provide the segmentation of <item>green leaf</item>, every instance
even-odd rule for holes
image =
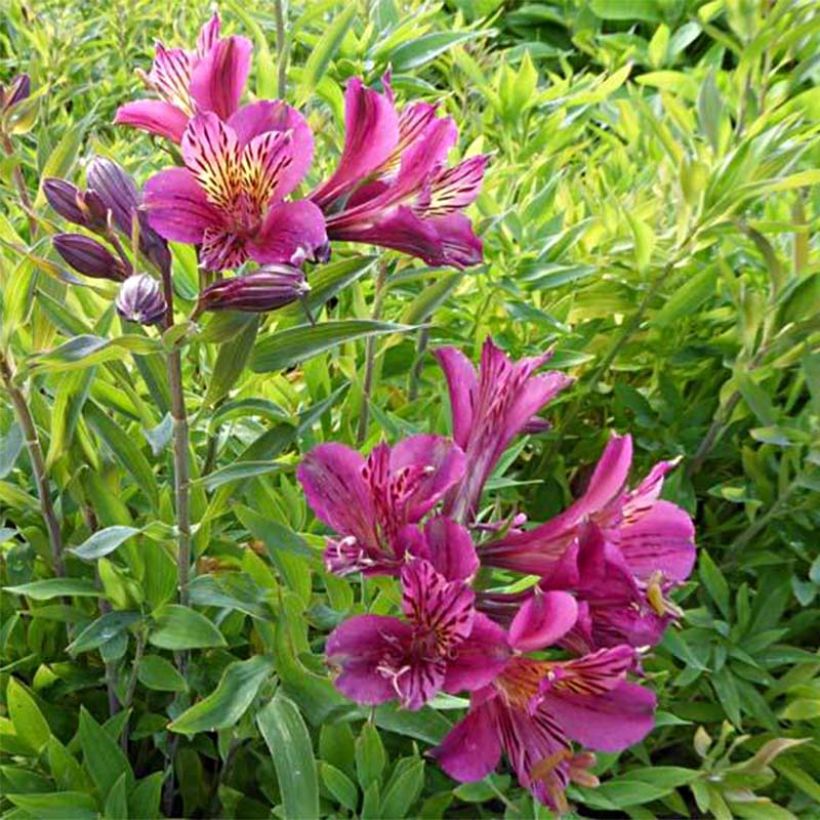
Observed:
[[[208,474],[194,483],[203,486],[207,491],[212,491],[226,484],[244,479],[265,475],[282,470],[286,465],[271,461],[243,461],[234,463]]]
[[[651,324],[659,328],[663,328],[683,318],[695,316],[698,309],[711,297],[715,294],[718,273],[716,267],[709,266],[693,276],[673,293],[651,320]]]
[[[6,798],[30,817],[40,820],[95,820],[99,817],[94,799],[89,795],[81,792],[73,791],[67,791],[48,794],[5,794]]]
[[[79,546],[71,548],[68,551],[85,560],[91,561],[109,554],[115,550],[124,542],[141,531],[137,528],[126,526],[111,526],[96,532]]]
[[[356,743],[355,750],[355,757],[357,776],[359,783],[364,791],[372,783],[380,780],[387,761],[386,753],[377,729],[371,722],[365,722]]]
[[[351,3],[333,21],[326,29],[319,41],[311,51],[303,70],[301,80],[297,94],[297,106],[303,105],[311,95],[316,86],[324,75],[331,61],[340,47],[356,15],[357,7],[355,3]]]
[[[128,798],[129,816],[133,818],[152,818],[161,816],[160,805],[162,790],[162,786],[165,775],[164,771],[158,771],[142,779],[135,785]]]
[[[715,81],[714,71],[710,71],[701,85],[697,107],[699,120],[702,131],[707,137],[714,151],[718,151],[720,142],[720,130],[723,102]]]
[[[626,2],[622,0],[591,0],[589,7],[594,15],[605,20],[618,20],[656,22],[661,22],[661,5],[659,0],[630,0]]]
[[[85,767],[103,799],[107,799],[109,793],[121,776],[125,775],[128,787],[133,785],[134,777],[129,763],[118,743],[98,724],[85,708],[81,706],[78,735],[83,754]]]
[[[373,265],[378,257],[372,256],[358,256],[336,260],[322,266],[310,273],[310,291],[307,296],[307,305],[311,311],[315,311],[344,289],[361,278]],[[297,317],[304,314],[304,307],[299,303],[295,303],[277,312],[280,317]]]
[[[730,597],[728,584],[725,578],[706,550],[702,549],[699,553],[698,561],[700,577],[711,598],[717,605],[724,617],[728,619],[730,615]]]
[[[416,37],[403,43],[388,54],[379,55],[388,62],[396,73],[404,72],[418,68],[433,60],[456,45],[487,36],[489,32],[479,30],[477,31],[443,32],[435,32]]]
[[[162,348],[159,341],[140,335],[126,335],[110,339],[84,334],[73,338],[53,350],[33,357],[31,364],[33,370],[43,372],[62,372],[82,368],[87,368],[100,363],[122,358],[124,350],[137,354],[146,354],[159,352]]]
[[[41,182],[50,177],[67,178],[76,159],[84,138],[85,129],[82,123],[73,123],[66,131],[52,151],[43,166],[40,175]],[[41,185],[33,206],[36,211],[40,209],[45,205],[46,199]]]
[[[123,773],[111,788],[105,801],[104,814],[106,820],[127,820],[128,816],[127,789],[128,782],[126,773]]]
[[[260,321],[258,316],[252,315],[247,325],[234,337],[221,345],[214,366],[206,395],[203,401],[204,407],[210,407],[221,399],[226,396],[241,375],[252,351],[258,330]]]
[[[203,615],[187,607],[174,604],[169,604],[160,608],[154,615],[156,624],[149,635],[149,642],[156,647],[164,649],[177,650],[225,646],[226,642],[220,631]]]
[[[36,702],[23,685],[14,678],[10,676],[6,692],[6,701],[9,714],[16,734],[25,744],[38,753],[47,745],[51,737],[51,731]]]
[[[257,716],[257,723],[270,752],[276,769],[279,788],[283,803],[283,815],[286,820],[299,820],[319,817],[319,791],[312,745],[307,728],[295,704],[280,692]]]
[[[340,770],[327,762],[321,761],[320,770],[323,782],[335,799],[351,812],[355,812],[358,804],[358,791],[355,784]]]
[[[325,321],[315,326],[303,325],[288,329],[263,338],[257,342],[251,360],[251,369],[257,372],[266,372],[283,370],[342,343],[366,337],[407,331],[413,328],[403,325],[372,320],[354,320]]]
[[[411,759],[401,769],[394,773],[385,789],[381,800],[380,811],[383,817],[390,818],[401,818],[406,817],[409,811],[420,795],[424,784],[424,774],[425,764],[423,759],[416,757]],[[406,761],[399,761],[400,765]]]
[[[95,586],[92,580],[76,578],[50,578],[15,586],[3,587],[7,592],[25,596],[37,600],[47,600],[62,596],[84,596],[91,597],[100,596],[101,592]]]
[[[423,322],[442,304],[455,289],[464,277],[462,272],[444,276],[440,276],[429,286],[423,289],[419,295],[407,306],[402,315],[402,322],[411,325]]]
[[[98,648],[108,641],[116,637],[142,618],[139,612],[115,611],[106,613],[97,619],[87,627],[65,648],[69,654],[75,655],[81,652],[87,652]]]
[[[47,746],[47,756],[49,769],[53,778],[59,789],[64,790],[82,790],[92,787],[90,782],[76,759],[56,737],[50,737]]]
[[[161,656],[151,654],[143,657],[138,668],[138,681],[148,688],[157,691],[164,691],[181,692],[187,690],[187,684],[185,680],[173,664]]]
[[[238,661],[231,664],[224,671],[217,687],[212,693],[187,710],[170,724],[168,728],[172,731],[188,734],[217,730],[235,725],[252,703],[260,687],[271,675],[273,668],[273,661],[263,656],[256,656],[244,661]]]

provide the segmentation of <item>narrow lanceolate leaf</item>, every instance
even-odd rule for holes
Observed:
[[[241,375],[253,348],[259,326],[259,316],[253,316],[250,321],[239,333],[236,337],[222,344],[217,355],[207,393],[204,400],[204,406],[210,406],[226,396]]]
[[[257,343],[251,359],[251,368],[257,372],[267,372],[285,369],[342,343],[366,337],[407,331],[414,328],[406,325],[370,320],[342,320],[321,323],[315,326],[303,325],[272,334]]]
[[[216,689],[208,696],[187,710],[167,727],[173,731],[188,734],[222,729],[236,724],[254,700],[260,687],[273,671],[273,661],[263,656],[257,656],[244,661],[240,661],[230,664],[225,670]]]
[[[6,691],[6,700],[9,715],[17,737],[33,750],[39,753],[47,744],[51,736],[49,726],[33,697],[24,686],[11,676]]]
[[[213,623],[197,611],[183,606],[170,604],[163,607],[154,614],[156,624],[149,636],[149,642],[161,649],[180,650],[221,646],[227,645],[225,639]]]
[[[197,481],[209,491],[213,490],[227,483],[280,471],[284,465],[274,462],[245,461],[232,464],[211,473]]]
[[[341,45],[348,30],[356,14],[357,4],[351,2],[333,21],[327,28],[317,44],[312,50],[303,70],[302,76],[297,96],[298,105],[304,104],[326,71],[328,66]]]
[[[455,46],[470,40],[488,36],[492,32],[484,31],[463,31],[459,32],[434,32],[415,38],[404,43],[385,56],[395,72],[402,72],[419,67],[431,61]]]
[[[39,820],[94,820],[99,817],[93,797],[86,793],[74,791],[65,792],[21,794],[10,793],[5,795],[11,803],[24,812],[26,817],[35,817]]]
[[[118,780],[124,773],[129,787],[134,784],[134,776],[131,767],[120,746],[103,727],[98,724],[85,708],[81,707],[78,733],[85,766],[101,795],[104,799]]]
[[[86,368],[102,362],[122,358],[125,351],[141,354],[155,353],[162,349],[158,341],[134,334],[110,339],[89,335],[83,335],[73,338],[51,351],[34,357],[31,362],[32,369],[45,372],[59,372],[81,368]]]
[[[52,598],[63,596],[99,596],[101,593],[90,579],[68,578],[50,578],[15,586],[3,587],[8,592],[26,596],[35,600],[48,600]]]
[[[75,654],[96,649],[108,641],[118,636],[141,618],[139,612],[121,611],[113,611],[103,615],[84,629],[66,649],[70,654]]]
[[[257,723],[270,752],[276,769],[279,788],[283,803],[283,815],[286,820],[300,820],[304,818],[315,818],[319,816],[319,794],[315,763],[310,735],[296,705],[284,695],[279,694],[257,715]]]
[[[93,560],[108,555],[116,549],[127,540],[140,532],[138,528],[126,526],[112,526],[96,532],[80,545],[69,549],[75,555],[85,560]]]

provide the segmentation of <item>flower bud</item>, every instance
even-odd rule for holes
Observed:
[[[93,278],[120,281],[124,280],[130,272],[121,260],[116,258],[108,249],[92,238],[79,234],[64,233],[53,236],[53,243],[55,248],[66,263],[80,273]]]
[[[126,320],[145,325],[155,324],[161,320],[166,312],[167,306],[159,281],[146,274],[136,274],[126,279],[122,284],[115,302],[119,315]]]
[[[303,272],[288,265],[268,265],[253,273],[221,280],[207,287],[200,296],[200,309],[205,310],[221,310],[226,309],[250,312],[263,312],[280,308],[293,302],[306,294],[310,289]]]
[[[43,184],[43,190],[47,200],[53,209],[61,216],[72,223],[100,232],[105,232],[108,228],[108,210],[100,196],[93,190],[84,192],[68,181],[56,178],[47,178]]]
[[[119,229],[129,237],[132,232],[132,220],[139,204],[139,195],[134,180],[116,163],[104,157],[95,157],[88,165],[86,173],[88,187],[97,193],[107,209],[111,210],[114,222]]]
[[[139,238],[140,250],[162,273],[169,273],[172,265],[172,259],[167,241],[158,234],[148,223],[147,213],[139,210],[138,215],[140,229]]]
[[[30,78],[28,74],[23,73],[14,77],[8,88],[0,87],[0,106],[4,110],[8,110],[17,103],[21,102],[29,97],[31,88]]]

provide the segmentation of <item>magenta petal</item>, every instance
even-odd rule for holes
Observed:
[[[503,629],[482,613],[475,613],[472,624],[472,630],[469,636],[452,650],[453,656],[448,665],[443,687],[448,692],[455,694],[462,691],[475,691],[491,683],[503,669],[510,656],[510,650]]]
[[[591,513],[601,510],[624,490],[632,460],[632,440],[630,435],[621,436],[613,435],[597,464],[584,495],[573,504],[567,512],[579,519]]]
[[[215,11],[209,21],[204,24],[201,28],[197,40],[197,54],[201,59],[215,46],[219,39],[221,30],[221,21],[218,11]]]
[[[553,591],[544,593],[537,589],[530,598],[526,601],[514,618],[509,630],[509,641],[514,648],[522,652],[538,651],[554,644],[563,637],[575,624],[578,613],[578,607],[575,598],[567,592]]]
[[[479,567],[479,560],[472,539],[468,530],[454,521],[442,515],[429,519],[425,526],[425,537],[429,559],[436,570],[449,580],[467,580],[475,574]]]
[[[344,622],[331,633],[326,644],[326,654],[329,664],[342,669],[335,681],[336,687],[349,698],[361,704],[373,705],[385,702],[398,697],[393,678],[380,670],[384,657],[397,648],[401,654],[402,649],[411,642],[412,631],[409,625],[395,618],[384,616],[364,615],[354,617]]]
[[[243,147],[256,137],[269,131],[281,132],[290,131],[292,147],[291,164],[283,171],[279,189],[280,196],[285,196],[297,187],[306,174],[311,164],[314,150],[313,134],[306,120],[297,110],[281,101],[263,100],[240,107],[229,119],[227,124],[234,129],[240,146]]]
[[[429,753],[449,776],[460,782],[471,782],[481,780],[493,771],[500,759],[501,748],[498,736],[493,723],[491,709],[488,705],[482,705],[470,711],[467,716],[450,731],[441,744]]]
[[[610,691],[597,695],[584,695],[569,693],[558,696],[554,694],[545,697],[544,704],[558,720],[568,736],[579,743],[592,749],[607,752],[619,751],[641,741],[653,729],[656,698],[653,692],[637,684],[623,681]]]
[[[455,144],[458,134],[455,122],[451,117],[433,119],[429,124],[420,138],[404,152],[395,184],[391,188],[391,196],[395,200],[412,191],[421,191],[424,184],[445,160],[449,149]]]
[[[635,575],[645,580],[659,570],[665,578],[675,581],[684,581],[691,573],[695,560],[694,526],[690,517],[684,510],[670,502],[661,500],[654,503],[651,508],[633,522],[621,526],[619,546],[630,569]]]
[[[172,168],[161,172],[149,179],[144,188],[144,205],[148,213],[149,226],[167,240],[190,243],[201,243],[206,230],[223,227],[223,219],[221,213],[208,200],[204,192],[192,174],[185,168]]]
[[[393,104],[391,95],[379,93],[364,86],[360,78],[352,78],[348,82],[345,94],[345,143],[338,166],[332,177],[311,195],[311,199],[324,209],[337,198],[347,193],[360,181],[378,168],[388,158],[398,142],[399,134],[397,113]]]
[[[237,110],[250,70],[252,47],[251,41],[243,37],[233,36],[218,41],[194,67],[191,78],[190,93],[202,111],[212,111],[225,121]]]
[[[307,199],[294,202],[282,202],[269,209],[262,227],[249,246],[249,251],[252,258],[260,264],[285,263],[299,266],[306,260],[314,260],[316,254],[327,242],[324,218],[318,207]]]
[[[454,347],[447,347],[436,350],[434,354],[443,370],[448,386],[451,411],[453,438],[462,449],[466,449],[469,442],[478,385],[477,375],[474,367],[470,361],[461,351]]]
[[[167,102],[158,100],[139,100],[122,105],[118,108],[114,120],[114,124],[132,126],[156,135],[167,138],[177,143],[181,140],[189,119],[187,114],[175,106]]]
[[[359,453],[341,444],[328,443],[317,446],[306,455],[297,470],[297,477],[302,486],[309,504],[318,518],[338,533],[355,536],[367,544],[377,543],[374,528],[375,515],[369,487],[362,478],[362,469],[365,462]]]
[[[390,451],[390,472],[395,473],[406,468],[424,471],[421,476],[409,502],[407,519],[411,522],[417,521],[441,499],[448,489],[461,479],[465,468],[465,460],[463,452],[449,440],[443,437],[430,435],[415,435],[402,440]]]

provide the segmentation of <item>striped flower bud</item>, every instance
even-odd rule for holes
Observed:
[[[145,325],[155,324],[161,320],[166,312],[167,306],[159,281],[146,274],[136,274],[126,279],[122,284],[115,302],[116,308],[120,316],[126,320]]]
[[[200,309],[205,310],[234,310],[248,312],[264,312],[280,308],[293,302],[306,294],[310,289],[303,272],[288,265],[268,265],[251,274],[223,279],[207,287],[200,296]]]
[[[130,273],[123,261],[117,258],[106,248],[96,240],[81,234],[62,233],[54,236],[53,241],[54,247],[67,264],[80,273],[93,278],[117,281],[123,281]]]
[[[132,231],[132,220],[139,204],[139,194],[133,179],[116,163],[104,157],[95,157],[89,164],[86,171],[88,187],[97,193],[107,209],[111,210],[115,225],[124,233],[130,236]]]
[[[28,74],[23,73],[14,77],[8,87],[0,86],[0,108],[5,111],[9,110],[13,106],[29,97],[31,88],[30,78]]]
[[[73,223],[98,232],[106,232],[108,228],[108,210],[102,199],[96,191],[91,190],[84,192],[68,181],[56,178],[49,178],[44,181],[43,190],[47,200],[51,206],[60,216]]]

